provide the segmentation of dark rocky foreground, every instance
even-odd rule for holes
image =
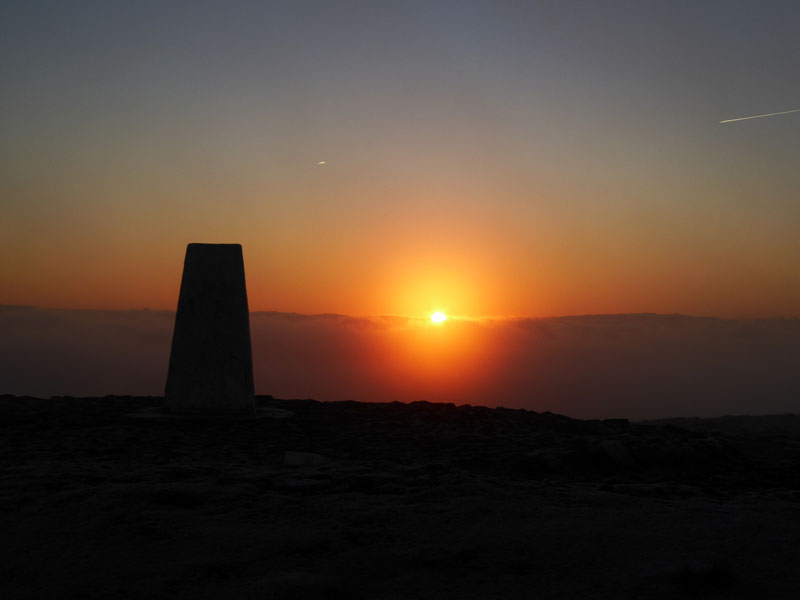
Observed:
[[[800,417],[791,416],[639,423],[623,421],[579,421],[553,414],[424,403],[402,404],[325,403],[258,398],[259,418],[164,418],[146,411],[160,406],[161,398],[36,398],[0,397],[0,521],[0,592],[4,598],[493,598],[795,598],[800,582]]]

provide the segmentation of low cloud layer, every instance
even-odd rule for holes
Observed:
[[[752,413],[800,412],[800,319],[727,320],[669,315],[622,315],[524,319],[451,320],[439,327],[422,320],[393,317],[357,318],[338,315],[302,315],[283,313],[252,313],[251,320],[256,392],[286,398],[313,398],[321,400],[400,401],[429,400],[554,411],[581,418],[622,416],[634,418]],[[41,396],[61,395],[98,396],[109,394],[162,395],[175,313],[164,311],[97,311],[61,310],[0,306],[0,393]]]

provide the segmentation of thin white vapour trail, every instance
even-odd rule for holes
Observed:
[[[787,114],[800,112],[800,109],[796,109],[792,110],[765,114],[732,119],[724,120],[719,122],[720,124],[733,122],[760,118]]]

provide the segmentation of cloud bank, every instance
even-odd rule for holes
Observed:
[[[709,416],[722,414],[800,412],[800,319],[730,320],[669,315],[607,315],[530,319],[450,320],[438,327],[425,320],[396,317],[359,318],[346,316],[259,312],[251,315],[256,393],[285,398],[314,398],[320,400],[403,401],[428,400],[553,411],[577,417],[616,417]],[[52,395],[99,396],[109,394],[162,395],[175,313],[164,311],[120,311],[62,310],[4,306],[0,308],[0,393],[48,397]]]

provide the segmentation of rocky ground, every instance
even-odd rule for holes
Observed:
[[[582,421],[547,413],[423,403],[403,404],[324,403],[260,397],[258,418],[167,418],[159,412],[161,398],[40,398],[0,397],[0,524],[0,590],[4,598],[312,598],[316,599],[503,598],[795,598],[800,583],[800,416],[781,416],[630,423],[624,420]]]

